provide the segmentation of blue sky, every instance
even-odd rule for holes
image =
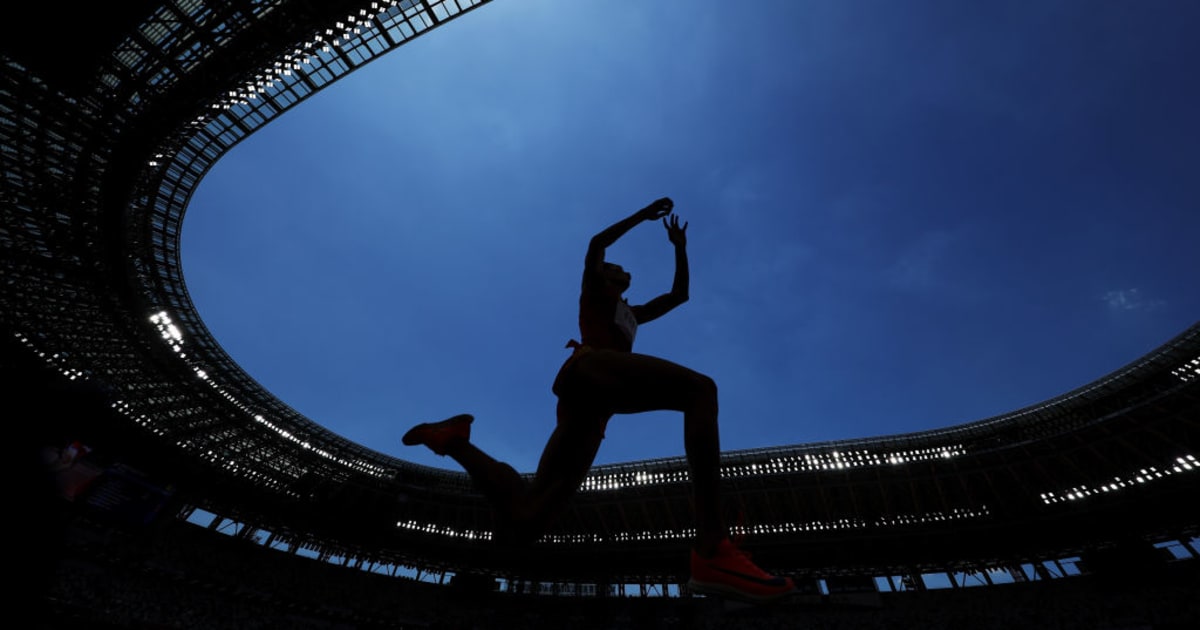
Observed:
[[[660,196],[671,196],[688,227],[692,300],[639,332],[635,350],[667,358],[713,376],[719,386],[724,450],[907,433],[975,421],[1040,402],[1120,369],[1198,321],[1200,294],[1196,289],[1200,146],[1200,3],[1103,1],[971,3],[942,0],[764,1],[745,4],[708,1],[498,0],[388,54],[308,100],[231,150],[202,181],[186,215],[181,244],[185,278],[200,315],[222,346],[258,381],[300,413],[369,448],[424,464],[456,470],[453,461],[399,443],[409,425],[464,412],[476,414],[473,441],[523,471],[532,471],[555,419],[550,384],[577,330],[577,298],[584,251],[591,235]],[[683,455],[681,416],[663,412],[613,418],[598,464]],[[661,224],[644,224],[614,246],[607,257],[632,271],[631,302],[644,301],[670,288],[673,252]]]

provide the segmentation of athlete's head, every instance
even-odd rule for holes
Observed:
[[[622,293],[630,287],[631,275],[620,266],[614,263],[605,262],[602,269],[603,277],[608,285],[620,293]]]

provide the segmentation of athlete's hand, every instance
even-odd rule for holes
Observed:
[[[674,205],[672,200],[668,197],[664,197],[653,202],[638,212],[638,216],[643,220],[655,220],[666,217],[672,210]]]
[[[678,215],[671,214],[669,221],[666,217],[662,219],[663,224],[667,231],[668,237],[671,243],[678,247],[686,247],[686,230],[688,225],[687,221],[680,227]]]

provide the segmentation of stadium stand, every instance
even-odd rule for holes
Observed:
[[[24,548],[14,599],[46,627],[151,628],[730,628],[1021,627],[1130,629],[1196,628],[1200,464],[1200,323],[1138,360],[1097,381],[1028,408],[935,431],[724,453],[722,472],[742,518],[737,533],[778,572],[794,575],[804,588],[794,601],[767,608],[747,608],[688,594],[681,558],[689,537],[686,463],[674,458],[597,466],[563,522],[523,556],[492,544],[490,512],[464,475],[402,461],[353,443],[299,414],[260,386],[225,353],[200,320],[185,288],[179,257],[179,234],[189,197],[214,162],[257,129],[360,67],[485,5],[487,0],[322,1],[172,0],[75,5],[29,3],[3,8],[0,82],[1,342],[7,418],[18,440],[17,540]]]

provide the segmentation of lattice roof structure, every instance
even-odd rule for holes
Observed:
[[[189,297],[179,260],[180,229],[190,197],[213,163],[254,131],[358,68],[489,2],[485,0],[326,1],[172,0],[60,9],[43,4],[5,21],[0,91],[2,317],[6,368],[101,387],[79,432],[176,489],[179,506],[208,510],[286,544],[367,562],[396,562],[423,568],[564,581],[681,583],[691,524],[687,462],[674,458],[595,467],[562,522],[526,555],[499,548],[490,541],[491,513],[466,476],[397,459],[349,441],[299,413],[267,391],[229,357],[205,327]],[[1200,482],[1200,326],[1198,322],[1141,359],[1089,385],[1028,408],[939,430],[724,453],[722,475],[742,520],[736,531],[776,569],[799,575],[893,575],[959,567],[1004,566],[1047,557],[1081,555],[1158,536],[1195,537],[1200,524],[1196,498]],[[37,25],[52,23],[54,33],[75,33],[68,48]]]

